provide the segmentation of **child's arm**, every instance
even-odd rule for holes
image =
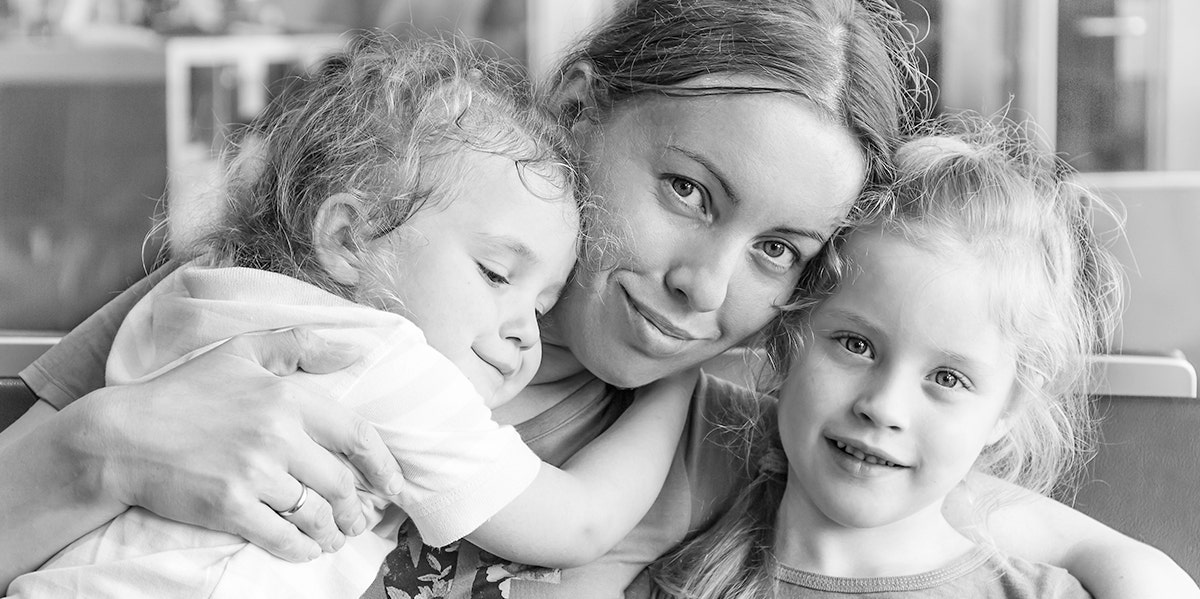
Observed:
[[[1061,503],[994,478],[974,477],[970,483],[978,492],[1019,497],[988,514],[988,532],[1002,551],[1032,561],[1048,563],[1065,569],[1075,576],[1096,599],[1124,599],[1165,597],[1200,598],[1200,589],[1183,570],[1161,551],[1133,539]],[[955,526],[962,526],[970,520],[963,505],[947,501],[947,516]]]
[[[658,496],[674,458],[698,374],[693,371],[665,379],[639,389],[631,406],[609,429],[566,462],[561,470],[543,463],[538,475],[529,488],[466,538],[486,550],[514,561],[552,567],[571,567],[590,563],[604,554],[625,537],[644,516]]]

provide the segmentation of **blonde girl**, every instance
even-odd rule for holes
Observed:
[[[775,334],[770,349],[785,377],[779,391],[778,415],[746,435],[758,476],[718,525],[667,559],[657,575],[664,594],[679,597],[829,597],[867,593],[894,593],[886,596],[1059,597],[1089,596],[1066,571],[1000,554],[989,545],[982,525],[970,539],[950,525],[943,514],[945,499],[957,485],[978,508],[979,523],[1003,499],[995,486],[973,484],[982,473],[1046,494],[1081,462],[1091,435],[1087,400],[1088,354],[1104,350],[1117,320],[1121,278],[1115,260],[1096,238],[1088,220],[1097,200],[1071,179],[1063,164],[1003,130],[964,120],[945,130],[908,141],[896,154],[900,178],[878,210],[836,241],[806,285],[807,293]]]

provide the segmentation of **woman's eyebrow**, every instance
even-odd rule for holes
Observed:
[[[730,200],[732,204],[736,205],[740,203],[740,197],[734,190],[728,179],[718,167],[705,157],[701,155],[676,145],[668,145],[667,149],[677,152],[686,156],[690,159],[698,163],[711,173],[721,186],[724,193]]]
[[[734,190],[729,180],[715,164],[701,155],[676,145],[666,145],[667,149],[680,153],[699,164],[711,173],[713,177],[717,180],[726,196],[735,206],[741,202],[741,198]],[[829,236],[825,233],[815,229],[791,227],[781,227],[777,229],[782,233],[811,238],[820,243],[825,243]]]
[[[824,244],[830,236],[820,231],[813,229],[790,227],[781,227],[777,229],[781,233],[809,238],[819,243]]]

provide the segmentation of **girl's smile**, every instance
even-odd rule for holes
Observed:
[[[808,514],[808,530],[879,529],[914,526],[930,530],[946,524],[940,520],[940,502],[969,472],[982,449],[1002,436],[1016,374],[1016,353],[993,317],[993,278],[987,264],[961,248],[932,250],[915,245],[899,235],[870,228],[853,232],[841,250],[849,266],[836,292],[818,305],[808,317],[810,331],[780,393],[780,435],[790,468],[785,500]]]
[[[869,467],[874,466],[879,466],[889,469],[895,469],[908,468],[881,450],[872,448],[867,444],[847,441],[827,435],[827,441],[834,451],[835,458],[853,474],[881,474]]]

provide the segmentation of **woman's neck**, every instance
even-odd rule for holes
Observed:
[[[859,528],[845,526],[828,518],[796,488],[795,482],[789,482],[776,519],[775,555],[779,562],[790,567],[822,575],[849,578],[871,578],[914,575],[934,570],[947,565],[970,550],[975,545],[951,527],[940,513],[940,504],[931,505],[901,520],[877,527]]]

